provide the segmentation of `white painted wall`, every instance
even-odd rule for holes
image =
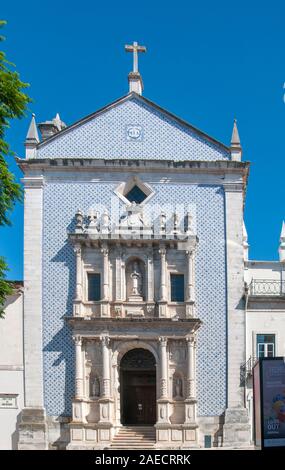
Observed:
[[[0,320],[0,395],[5,394],[9,394],[16,395],[16,408],[5,408],[0,406],[0,449],[16,449],[18,440],[16,424],[24,404],[23,366],[23,294],[21,291],[8,298],[5,307],[5,318]]]
[[[265,306],[265,309],[256,311],[250,310],[247,313],[247,348],[248,356],[256,356],[256,334],[276,334],[276,347],[275,356],[285,356],[285,310],[271,310]]]
[[[280,280],[285,280],[284,276],[285,272],[285,267],[284,263],[281,263],[277,261],[250,261],[245,264],[245,281],[250,284],[251,279],[268,279],[282,281]]]
[[[276,345],[275,356],[285,356],[285,302],[274,302],[274,296],[267,300],[264,296],[262,303],[254,304],[247,309],[246,328],[246,337],[247,359],[251,356],[256,356],[256,334],[276,334]],[[248,283],[252,279],[265,279],[270,280],[285,281],[285,264],[277,261],[249,261],[246,265],[245,278]]]

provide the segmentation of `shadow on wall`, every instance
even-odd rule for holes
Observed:
[[[49,285],[45,287],[46,277],[44,281],[43,323],[44,322],[43,334],[44,340],[44,387],[45,405],[48,415],[67,417],[65,416],[71,416],[71,403],[74,393],[74,347],[72,337],[72,332],[63,316],[71,316],[72,314],[76,277],[75,266],[75,258],[72,246],[67,239],[62,247],[52,259],[46,260],[46,264],[54,263],[55,277],[60,280],[61,264],[68,268],[68,281],[64,280],[64,285],[67,285],[65,292],[62,292],[62,282],[54,283],[52,294],[48,290]],[[67,230],[74,228],[74,219]],[[59,402],[64,399],[64,406]],[[55,352],[59,354],[55,357]],[[57,399],[60,401],[56,404]],[[49,265],[48,269],[52,269]]]
[[[12,450],[16,450],[18,449],[19,433],[19,425],[21,421],[21,412],[19,412],[16,418],[16,422],[15,431],[12,433],[11,438],[11,442]]]

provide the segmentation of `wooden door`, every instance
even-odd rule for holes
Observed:
[[[152,372],[148,373],[141,373],[125,371],[122,378],[123,380],[123,393],[121,405],[122,409],[122,420],[123,424],[136,425],[153,425],[156,421],[156,391],[155,376]]]

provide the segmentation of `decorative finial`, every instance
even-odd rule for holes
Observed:
[[[231,141],[231,147],[230,145],[231,153],[231,159],[235,161],[241,161],[242,151],[239,134],[237,124],[237,120],[235,117],[234,121],[232,134]]]
[[[132,72],[130,72],[128,76],[129,82],[129,92],[135,92],[141,95],[142,93],[143,88],[143,84],[141,76],[138,69],[138,53],[141,52],[146,52],[146,47],[140,45],[136,42],[132,42],[134,43],[131,45],[125,45],[125,51],[128,52],[132,52],[133,54],[133,68]]]
[[[37,148],[36,150],[37,145],[40,141],[39,137],[35,118],[35,114],[33,113],[25,141],[26,153],[26,157],[27,159],[31,158],[35,158],[36,156]]]
[[[32,143],[37,144],[39,143],[39,139],[36,122],[35,119],[35,115],[36,114],[32,113],[32,117],[29,128],[27,134],[25,143],[34,144]]]
[[[82,232],[83,230],[83,214],[81,210],[79,209],[78,209],[75,215],[75,220],[76,224],[75,228],[75,232]]]

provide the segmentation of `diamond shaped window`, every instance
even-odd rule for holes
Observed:
[[[129,205],[133,203],[143,206],[146,203],[152,198],[155,192],[150,185],[143,181],[137,176],[131,176],[127,181],[120,184],[114,191],[117,196],[126,204]]]
[[[134,203],[139,204],[144,201],[147,197],[147,195],[136,185],[126,194],[125,193],[126,200],[127,198],[130,203],[136,202]]]

